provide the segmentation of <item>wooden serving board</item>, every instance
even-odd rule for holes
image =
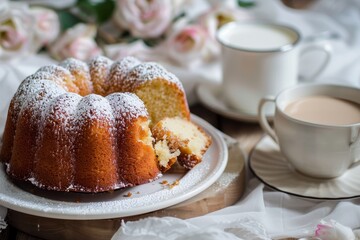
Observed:
[[[170,216],[185,219],[200,216],[218,210],[236,203],[241,197],[245,189],[245,157],[237,142],[233,143],[228,143],[229,155],[228,163],[224,172],[221,176],[214,184],[204,191],[196,196],[182,203],[163,209],[145,214],[122,218],[97,220],[68,220],[56,219],[34,216],[15,211],[9,209],[7,217],[8,223],[19,230],[39,238],[48,239],[110,239],[119,228],[122,221],[136,220],[147,217],[159,217]]]

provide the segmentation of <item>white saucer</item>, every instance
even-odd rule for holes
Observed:
[[[320,179],[308,177],[294,170],[290,164],[285,159],[280,152],[278,147],[270,137],[266,136],[256,145],[250,156],[249,164],[252,171],[261,181],[270,187],[282,192],[297,196],[308,198],[326,200],[333,200],[346,199],[360,197],[360,166],[357,166],[348,170],[345,174],[337,178],[329,179]]]
[[[224,139],[215,128],[200,118],[192,115],[192,120],[203,128],[212,137],[212,144],[204,156],[203,161],[191,170],[187,172],[167,172],[159,179],[153,182],[130,188],[103,193],[94,194],[74,193],[69,193],[49,191],[39,189],[29,184],[15,185],[8,177],[1,163],[0,167],[0,205],[16,211],[32,215],[51,218],[81,220],[104,219],[132,216],[154,211],[168,207],[184,201],[200,193],[212,185],[222,174],[227,164],[228,156],[228,150]],[[167,187],[160,183],[165,180],[172,183],[179,179],[179,184],[172,188]],[[129,192],[133,194],[129,197],[126,196]]]
[[[223,94],[221,94],[221,85],[212,83],[202,83],[197,86],[196,91],[198,97],[200,102],[208,108],[214,112],[221,115],[233,120],[249,122],[258,122],[258,116],[253,114],[238,111],[228,106],[223,97]]]

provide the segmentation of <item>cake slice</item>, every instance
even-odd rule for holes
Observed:
[[[173,118],[165,118],[159,121],[152,129],[152,133],[155,140],[155,151],[158,157],[160,166],[163,172],[169,169],[177,160],[180,165],[187,169],[191,169],[196,165],[201,162],[204,154],[211,144],[211,139],[201,128],[190,121],[179,117],[175,117]]]
[[[153,126],[166,117],[180,117],[189,120],[190,118],[190,113],[187,102],[185,92],[181,83],[177,77],[169,72],[159,64],[150,62],[146,62],[138,65],[132,68],[128,73],[125,80],[121,83],[125,86],[126,91],[134,92],[144,103],[150,116],[151,121],[150,125]]]

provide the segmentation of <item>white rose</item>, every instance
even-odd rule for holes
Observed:
[[[59,34],[60,30],[60,25],[59,20],[57,14],[53,11],[49,9],[39,7],[35,7],[30,9],[32,15],[34,16],[35,20],[35,26],[34,30],[35,36],[35,42],[39,45],[41,46],[46,45],[51,42],[54,41]]]
[[[28,10],[27,5],[21,4],[11,4],[11,6],[2,6],[0,17],[0,59],[7,59],[16,56],[21,56],[30,52],[30,48],[33,35],[32,36],[32,31],[34,20]]]
[[[63,0],[59,1],[49,0],[26,0],[33,5],[39,5],[51,8],[58,9],[62,9],[69,8],[75,5],[77,1],[78,0]]]
[[[236,21],[240,21],[249,20],[253,18],[255,18],[245,10],[241,9],[238,7],[231,7],[228,5],[222,5],[220,4],[215,6],[209,11],[205,13],[199,17],[199,24],[203,25],[207,30],[210,33],[211,37],[215,39],[217,30],[223,25],[229,22]]]
[[[140,40],[130,43],[122,43],[118,44],[106,45],[104,48],[105,55],[111,59],[115,60],[119,60],[123,58],[128,56],[132,56],[138,58],[139,60],[146,61],[151,61],[155,60],[154,57],[157,54],[154,54],[154,49],[149,48],[142,40]]]
[[[347,240],[355,240],[355,236],[351,228],[345,226],[340,224],[333,220],[329,221],[331,222],[321,221],[321,223],[317,225],[317,227],[315,231],[315,237],[316,237],[322,240],[342,240],[346,239]]]
[[[155,38],[163,34],[170,24],[172,19],[172,4],[170,0],[154,0],[150,1],[146,0],[117,0],[117,8],[114,15],[114,20],[123,28],[129,30],[131,34],[135,37],[144,38]]]
[[[237,0],[208,0],[208,1],[212,7],[221,7],[223,6],[233,8],[239,7],[238,6]]]
[[[206,62],[211,61],[219,53],[219,49],[216,43],[209,35],[207,31],[203,26],[199,25],[192,24],[190,25],[185,25],[181,27],[174,29],[167,39],[166,44],[161,47],[165,47],[165,51],[172,60],[176,63],[183,66],[192,66]]]
[[[172,13],[173,17],[175,17],[182,13],[188,12],[189,8],[193,8],[198,1],[199,0],[169,0],[172,4]]]
[[[59,60],[62,60],[66,58],[73,57],[82,60],[88,60],[102,53],[101,49],[99,48],[94,39],[96,32],[96,27],[92,25],[78,24],[69,29],[52,44],[50,46],[49,50],[53,57]]]

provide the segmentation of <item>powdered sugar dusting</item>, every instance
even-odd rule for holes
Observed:
[[[31,81],[36,80],[52,80],[60,85],[62,85],[62,79],[57,75],[55,75],[47,71],[39,71],[27,77],[22,83],[23,84],[27,84]]]
[[[74,78],[70,84],[70,87],[72,83],[73,84],[73,92],[79,93],[81,96],[85,96],[91,93],[94,93],[93,83],[91,82],[91,78],[89,70],[89,66],[84,62],[73,58],[68,58],[59,65],[70,71]],[[75,84],[76,86],[75,88],[74,86]]]
[[[75,80],[70,71],[60,66],[56,65],[50,65],[42,67],[36,72],[38,73],[43,72],[51,74],[49,75],[51,76],[45,80],[52,80],[62,87],[67,91],[69,91],[68,84],[74,85],[73,84],[74,80]]]
[[[16,122],[20,111],[22,108],[22,106],[28,102],[30,97],[40,90],[46,88],[50,91],[55,89],[56,88],[60,93],[61,91],[65,92],[65,90],[63,90],[58,86],[53,82],[45,80],[38,80],[35,78],[33,79],[25,79],[19,87],[18,90],[14,96],[12,100],[13,104],[13,119],[14,123]]]
[[[148,114],[144,104],[135,94],[129,93],[114,93],[106,97],[108,100],[112,109],[117,123],[117,127],[119,127],[123,129],[127,126],[124,125],[131,120],[136,119],[141,116],[148,117]]]
[[[80,70],[80,71],[84,71],[89,72],[89,68],[87,64],[84,62],[74,58],[69,58],[60,63],[60,67],[61,66],[70,71],[70,72]]]
[[[112,91],[112,92],[117,91],[124,92],[128,90],[130,86],[127,86],[128,81],[125,81],[127,75],[130,70],[141,63],[139,60],[133,57],[126,57],[121,60],[122,61],[117,61],[112,65],[109,76],[109,84]]]
[[[110,68],[113,63],[113,61],[105,57],[101,56],[97,56],[90,61],[89,66],[91,76],[94,83],[98,81],[102,81],[102,80],[97,78],[101,78],[104,80],[107,76]]]
[[[58,76],[66,76],[70,77],[72,76],[69,70],[66,69],[61,66],[57,65],[47,65],[49,66],[44,66],[40,68],[37,72],[45,72],[50,73],[53,77],[53,75]]]
[[[104,56],[97,56],[93,58],[90,61],[90,67],[101,67],[110,65],[114,62],[112,60]]]
[[[33,81],[38,80],[51,80],[66,90],[68,90],[68,89],[63,83],[63,79],[59,75],[51,73],[52,72],[46,71],[39,71],[31,75],[24,80],[20,86],[20,87],[25,84],[27,85]]]
[[[95,94],[91,94],[82,98],[79,103],[77,107],[76,116],[76,121],[80,124],[84,123],[90,120],[104,119],[105,120],[111,121],[113,120],[113,116],[111,108],[108,101],[103,97],[99,95]]]
[[[65,94],[60,95],[54,99],[50,102],[45,114],[46,115],[56,115],[56,118],[60,119],[69,118],[76,109],[76,107],[82,98],[82,97],[77,94],[68,92],[64,93]]]
[[[81,98],[78,94],[70,93],[64,93],[52,99],[47,105],[42,116],[41,123],[39,130],[40,133],[43,133],[45,128],[48,126],[53,130],[52,135],[56,136],[57,139],[61,139],[62,144],[58,144],[57,146],[52,146],[55,152],[60,152],[65,153],[64,149],[70,149],[73,145],[75,138],[76,131],[75,126],[74,117],[77,106]],[[43,142],[43,134],[40,134],[37,143],[38,146],[41,146]],[[35,182],[35,178],[32,182],[34,184]],[[64,143],[65,141],[69,141],[65,144]],[[61,156],[61,153],[57,154]]]
[[[24,99],[24,103],[20,112],[20,116],[22,111],[29,111],[33,112],[30,122],[40,125],[41,124],[41,120],[44,116],[47,105],[52,99],[66,92],[66,91],[53,82],[44,80],[39,80],[40,86],[36,92],[36,87],[28,87],[33,89],[32,93],[27,95]]]
[[[177,77],[173,74],[167,71],[165,68],[158,64],[153,62],[147,62],[138,65],[133,68],[128,74],[124,84],[125,84],[129,87],[130,91],[133,91],[134,86],[135,87],[139,84],[145,81],[149,81],[157,79],[164,79],[171,82],[175,83],[179,88],[183,90],[183,87],[181,83]]]
[[[101,56],[97,56],[90,61],[89,66],[90,70],[91,80],[93,83],[94,89],[96,94],[106,95],[106,91],[108,87],[109,86],[105,86],[106,80],[109,73],[110,67],[113,62],[113,61],[105,57]]]
[[[217,192],[225,189],[232,183],[234,183],[235,179],[239,178],[239,173],[231,172],[224,172],[218,180],[218,181],[214,183],[211,187],[214,192]]]
[[[51,100],[46,107],[41,122],[44,123],[42,127],[45,127],[46,122],[59,125],[54,130],[54,134],[58,134],[59,128],[60,126],[68,133],[69,137],[75,134],[74,124],[70,124],[71,120],[72,122],[77,108],[78,103],[80,102],[81,98],[78,94],[70,93],[66,92],[66,93],[59,95]],[[54,121],[52,120],[56,120],[56,124]],[[40,128],[40,132],[42,131]],[[40,145],[41,139],[39,143]]]
[[[49,81],[45,81],[46,83],[44,87],[33,93],[26,98],[24,104],[23,104],[18,117],[21,121],[22,119],[28,121],[28,124],[23,125],[19,128],[25,131],[29,130],[32,135],[31,139],[26,146],[26,153],[33,157],[36,151],[37,147],[36,143],[38,139],[43,133],[37,129],[41,128],[42,122],[43,117],[44,119],[44,113],[47,105],[52,99],[66,91],[59,87],[53,82]],[[12,172],[11,169],[12,165],[10,163],[8,170],[10,171],[9,173],[11,176]],[[16,140],[20,135],[16,135]],[[17,144],[14,148],[18,147]],[[44,81],[43,79],[39,81]]]

